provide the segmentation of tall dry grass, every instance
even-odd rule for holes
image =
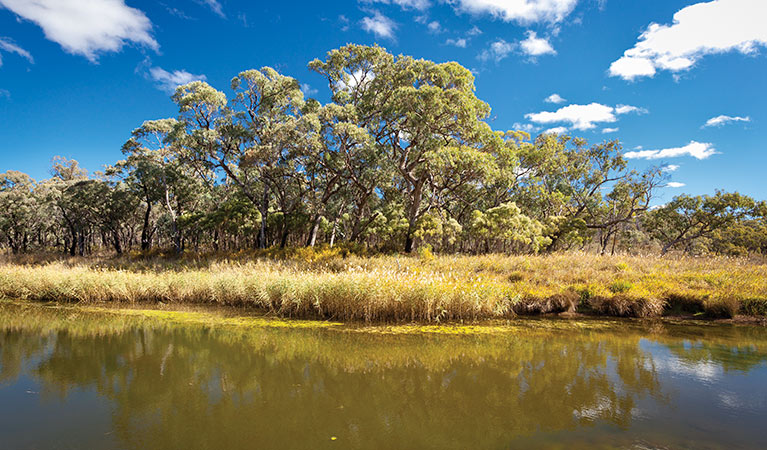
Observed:
[[[54,259],[6,260],[0,263],[0,297],[63,302],[182,303],[252,306],[286,317],[319,318],[347,321],[410,321],[429,322],[505,318],[517,315],[573,311],[616,316],[652,317],[666,313],[695,313],[718,317],[767,314],[767,265],[761,262],[729,258],[672,258],[619,256],[609,257],[580,253],[570,253],[541,256],[507,256],[503,255],[416,257],[392,256],[361,257],[324,250],[303,250],[283,257],[255,257],[251,254],[211,255],[189,255],[181,259],[145,258]]]

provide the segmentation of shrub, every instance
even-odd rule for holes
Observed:
[[[630,291],[634,287],[633,283],[625,280],[617,280],[609,285],[609,290],[614,293],[624,293]]]

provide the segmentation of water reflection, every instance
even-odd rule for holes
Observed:
[[[767,413],[764,388],[767,335],[759,328],[655,325],[648,339],[646,326],[622,322],[607,326],[578,328],[547,327],[533,321],[518,325],[512,332],[486,336],[390,335],[343,330],[218,327],[175,325],[140,318],[4,305],[0,306],[0,417],[29,410],[29,422],[21,415],[16,418],[13,432],[0,420],[0,435],[10,438],[11,447],[55,445],[81,447],[85,441],[101,447],[128,448],[501,448],[524,446],[634,446],[638,445],[751,446],[764,441],[751,421]],[[62,406],[69,412],[72,428],[58,431],[33,418]],[[721,425],[731,424],[733,437],[699,429],[702,415]],[[751,386],[751,402],[744,402],[743,385]]]

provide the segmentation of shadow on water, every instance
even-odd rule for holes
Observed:
[[[0,435],[11,448],[36,447],[59,448],[377,448],[646,447],[747,448],[766,444],[759,425],[767,413],[767,332],[764,328],[594,320],[570,324],[548,320],[521,320],[500,333],[460,335],[433,333],[386,333],[348,328],[297,328],[214,326],[175,323],[138,316],[8,304],[0,304],[0,418]]]

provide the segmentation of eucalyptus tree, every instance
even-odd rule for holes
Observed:
[[[80,167],[78,161],[59,156],[53,158],[51,170],[52,179],[48,181],[46,188],[47,196],[46,200],[55,206],[69,235],[62,239],[71,256],[79,255],[84,256],[86,249],[86,235],[90,227],[95,199],[88,197],[88,176],[87,171]]]
[[[14,171],[8,171],[0,175],[0,210],[4,211],[0,217],[0,231],[14,254],[26,252],[39,207],[35,193],[35,181],[25,173]]]
[[[484,211],[474,210],[472,214],[470,225],[470,235],[480,241],[485,241],[485,251],[501,250],[517,252],[521,250],[525,250],[536,253],[542,248],[551,243],[551,239],[545,236],[543,232],[543,226],[540,222],[525,215],[515,203],[508,202]]]
[[[261,212],[261,223],[258,242],[260,247],[266,247],[266,229],[271,197],[275,196],[284,217],[299,208],[301,195],[305,192],[304,177],[297,162],[311,145],[310,141],[317,127],[316,116],[301,114],[305,104],[299,84],[295,79],[281,75],[270,68],[243,71],[231,81],[235,96],[232,107],[228,105],[226,95],[203,82],[197,81],[179,87],[173,97],[180,110],[180,125],[174,135],[175,148],[211,185],[215,185],[217,176],[222,174],[241,190],[243,194]],[[283,246],[287,235],[286,223],[283,219]]]
[[[255,193],[246,194],[258,205],[262,217],[259,243],[262,248],[266,245],[265,236],[268,217],[269,193],[273,194],[282,216],[281,246],[285,246],[289,230],[288,221],[302,206],[303,198],[309,190],[307,183],[314,176],[312,160],[319,147],[318,136],[320,126],[316,112],[319,106],[316,101],[305,102],[299,83],[294,78],[282,75],[270,67],[265,67],[260,70],[246,70],[232,80],[232,88],[235,92],[234,105],[241,109],[234,116],[235,122],[244,132],[245,138],[240,148],[242,153],[239,159],[239,168],[242,174],[258,177],[263,191],[260,203],[256,201]],[[240,181],[244,188],[248,188],[250,184]]]
[[[174,139],[181,125],[176,119],[149,120],[133,131],[130,139],[123,145],[122,150],[128,157],[123,161],[118,162],[110,173],[123,177],[126,183],[139,193],[146,206],[144,216],[141,240],[141,248],[146,251],[149,247],[154,226],[150,222],[153,205],[158,202],[162,204],[169,217],[174,249],[177,254],[182,253],[182,231],[180,227],[180,217],[184,214],[201,187],[192,173],[192,166],[186,164],[174,147]]]
[[[615,232],[616,227],[632,220],[648,209],[652,194],[662,178],[659,170],[652,168],[641,174],[629,169],[618,140],[588,146],[586,140],[565,135],[541,134],[529,145],[520,145],[518,155],[520,164],[516,171],[525,175],[516,180],[514,199],[529,214],[548,224],[553,247],[566,246],[572,242],[583,242],[595,232],[599,231],[608,236]]]
[[[682,195],[675,197],[665,205],[652,211],[644,217],[644,227],[655,238],[659,240],[662,246],[661,254],[666,254],[671,248],[680,247],[689,252],[695,242],[699,239],[708,237],[718,231],[724,230],[742,221],[757,218],[764,213],[766,208],[762,202],[756,202],[751,198],[736,192],[731,193],[718,190],[714,196],[696,196]]]
[[[490,107],[475,96],[474,78],[469,70],[454,62],[438,64],[427,60],[417,60],[407,56],[395,57],[379,46],[348,45],[328,53],[325,61],[314,60],[309,67],[327,76],[336,104],[354,106],[361,126],[366,128],[391,166],[397,170],[398,177],[394,182],[403,195],[408,228],[405,239],[405,252],[413,250],[413,235],[419,218],[439,201],[439,194],[428,190],[435,173],[433,167],[446,147],[458,153],[482,150],[494,134],[483,120],[489,115]]]

